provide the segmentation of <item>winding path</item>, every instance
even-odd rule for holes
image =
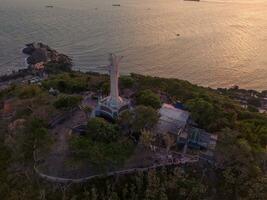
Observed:
[[[154,166],[142,168],[135,168],[124,170],[111,172],[104,174],[93,175],[91,176],[80,178],[74,179],[68,178],[64,178],[53,176],[47,175],[39,171],[37,167],[35,166],[34,168],[36,173],[42,178],[50,182],[59,183],[81,183],[97,178],[101,178],[118,175],[122,175],[131,174],[137,172],[142,172],[151,170],[163,167],[173,166],[177,166],[182,165],[186,163],[193,163],[198,162],[198,159],[196,158],[194,159],[190,159],[185,162],[180,162],[165,164],[154,165]]]
[[[43,164],[38,165],[37,158],[35,164],[34,169],[37,174],[42,178],[50,182],[59,183],[81,183],[96,178],[100,178],[109,176],[130,174],[137,172],[142,172],[158,168],[172,166],[177,166],[182,165],[186,163],[191,163],[198,162],[198,158],[192,156],[176,153],[182,159],[175,159],[169,162],[165,159],[164,163],[159,164],[155,164],[151,166],[147,167],[138,167],[110,172],[104,174],[90,175],[90,167],[85,165],[84,169],[80,168],[76,170],[66,162],[70,157],[69,146],[68,142],[70,137],[71,128],[86,123],[87,119],[86,113],[79,108],[72,113],[71,117],[64,121],[63,123],[56,125],[52,131],[56,138],[56,141],[53,146],[51,151]],[[94,107],[94,102],[88,101],[91,95],[83,100],[83,105],[90,106]],[[65,177],[82,177],[80,178],[63,178]],[[36,156],[33,157],[36,158]]]
[[[84,124],[86,121],[86,115],[82,110],[78,109],[73,112],[71,117],[63,122],[63,123],[57,125],[52,129],[52,133],[55,137],[55,142],[52,147],[51,150],[42,167],[45,172],[45,173],[50,174],[54,176],[65,176],[68,174],[74,173],[72,168],[69,163],[66,163],[66,161],[70,155],[69,148],[69,142],[71,130],[72,127],[77,125]]]

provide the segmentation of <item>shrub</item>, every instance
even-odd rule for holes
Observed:
[[[106,171],[111,169],[109,168],[120,166],[124,161],[128,159],[133,152],[135,146],[131,140],[121,140],[117,142],[104,143],[102,142],[95,142],[90,138],[78,137],[71,139],[71,143],[70,145],[72,150],[74,154],[74,159],[75,157],[78,161],[83,160],[88,161],[95,167],[94,170],[101,172]]]
[[[249,99],[247,100],[249,101],[247,101],[249,105],[256,107],[260,107],[261,105],[261,100],[258,98],[253,97]]]
[[[58,109],[68,109],[74,107],[78,105],[82,98],[81,96],[61,96],[60,98],[55,101],[53,105]]]
[[[107,143],[118,140],[119,132],[118,126],[109,123],[103,119],[101,118],[93,118],[89,120],[87,124],[87,132],[89,137],[96,141],[99,141]]]
[[[19,151],[18,153],[22,155],[25,160],[32,160],[33,152],[33,151],[38,149],[42,151],[47,150],[50,146],[52,142],[51,135],[48,134],[47,125],[45,122],[37,118],[34,118],[27,122],[26,126],[21,134],[16,135],[18,143]]]
[[[87,90],[88,86],[88,78],[84,75],[80,75],[71,73],[67,73],[65,74],[61,74],[53,77],[43,82],[43,86],[47,89],[54,88],[54,89],[58,89],[60,92],[67,93],[69,94],[82,92]]]
[[[142,91],[138,94],[136,99],[137,103],[137,104],[141,105],[150,106],[155,109],[157,109],[161,107],[161,102],[159,96],[154,93],[150,90],[144,90]]]
[[[101,118],[93,118],[88,121],[87,128],[87,134],[82,137],[73,137],[70,145],[76,159],[80,160],[84,160],[88,161],[96,167],[95,170],[100,171],[107,170],[111,168],[122,164],[132,153],[134,149],[134,145],[132,141],[127,138],[120,135],[120,131],[117,125],[109,123]]]
[[[120,87],[123,88],[132,88],[134,84],[134,79],[132,77],[128,76],[123,76],[121,77],[120,78]]]
[[[23,99],[35,97],[35,96],[40,95],[40,94],[42,91],[40,87],[35,85],[28,85],[26,86],[25,86],[20,89],[19,88],[18,94],[19,98],[23,98]]]
[[[24,108],[17,108],[16,113],[16,118],[21,118],[26,116],[30,116],[32,114],[32,110],[27,107],[22,107]]]
[[[141,105],[139,106],[138,106],[132,111],[126,111],[122,113],[119,117],[119,123],[123,128],[129,130],[127,131],[139,133],[142,131],[140,130],[146,129],[148,130],[153,128],[157,123],[159,118],[159,115],[157,111],[151,107],[148,107]]]
[[[258,112],[258,111],[257,107],[256,107],[252,105],[248,105],[247,109],[249,110],[247,111],[254,112]]]
[[[55,74],[63,72],[70,72],[71,70],[71,65],[67,63],[56,63],[50,62],[46,64],[45,67],[45,71],[50,74]]]
[[[213,105],[207,101],[201,98],[196,98],[198,99],[194,99],[187,102],[187,106],[191,112],[192,117],[201,127],[206,128],[215,121],[216,117],[216,112]]]

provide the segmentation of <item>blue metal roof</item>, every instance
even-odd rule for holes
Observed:
[[[183,110],[186,110],[184,105],[180,102],[176,102],[174,105],[175,108]]]

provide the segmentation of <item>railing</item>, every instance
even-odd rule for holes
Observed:
[[[48,124],[50,128],[52,128],[66,120],[69,116],[71,116],[73,112],[78,110],[78,107],[74,107],[76,108],[72,108],[71,110],[64,113],[56,116],[56,117],[51,120],[50,120]]]
[[[91,180],[91,179],[108,177],[116,175],[123,175],[130,174],[136,172],[142,172],[163,167],[173,166],[177,166],[185,163],[177,162],[175,163],[161,164],[151,166],[151,167],[138,168],[134,168],[125,170],[118,171],[106,173],[107,174],[102,174],[94,175],[86,177],[73,179],[71,178],[64,178],[47,175],[43,173],[40,172],[36,166],[34,166],[34,169],[37,174],[42,178],[48,181],[58,183],[82,183]],[[193,160],[191,161],[186,163],[191,163],[199,161],[197,160]]]
[[[48,181],[58,183],[81,183],[97,178],[101,178],[113,176],[118,175],[124,175],[133,173],[138,172],[142,172],[163,167],[173,166],[177,166],[182,165],[188,163],[192,163],[200,161],[198,156],[194,156],[184,155],[180,153],[174,152],[171,153],[184,156],[182,157],[188,159],[172,162],[166,162],[163,164],[154,164],[153,166],[147,167],[140,167],[123,170],[115,171],[101,174],[95,175],[79,178],[65,178],[48,175],[44,174],[45,173],[40,172],[36,164],[38,163],[36,152],[34,150],[33,155],[35,164],[34,165],[34,169],[37,174],[42,178]]]

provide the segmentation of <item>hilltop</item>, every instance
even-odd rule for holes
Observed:
[[[0,93],[1,132],[0,139],[0,190],[3,199],[69,199],[225,199],[266,199],[266,171],[267,115],[258,111],[266,106],[266,92],[248,91],[236,87],[228,89],[214,89],[198,86],[182,80],[147,76],[132,74],[120,77],[119,84],[122,96],[131,100],[135,106],[133,110],[122,115],[116,121],[110,122],[99,118],[89,119],[92,108],[97,102],[97,97],[108,95],[109,91],[109,78],[106,74],[76,72],[71,70],[67,62],[45,62],[43,71],[30,71],[41,78],[37,81],[14,81],[3,88]],[[148,157],[154,155],[153,148],[156,144],[161,147],[163,152],[168,152],[178,151],[176,145],[172,145],[171,138],[151,138],[150,133],[155,131],[155,126],[159,121],[158,111],[164,104],[175,105],[178,101],[186,112],[190,113],[191,121],[197,128],[218,136],[215,152],[214,162],[195,162],[176,165],[173,163],[164,167],[152,168],[143,172],[137,171],[124,175],[101,176],[78,184],[72,183],[59,184],[46,181],[36,174],[35,166],[41,166],[38,170],[57,176],[72,178],[94,171],[94,174],[105,173],[135,164],[140,157],[132,156],[148,153]],[[191,155],[199,154],[199,150],[188,150]],[[145,163],[150,167],[152,163]],[[48,75],[43,76],[44,71]]]

